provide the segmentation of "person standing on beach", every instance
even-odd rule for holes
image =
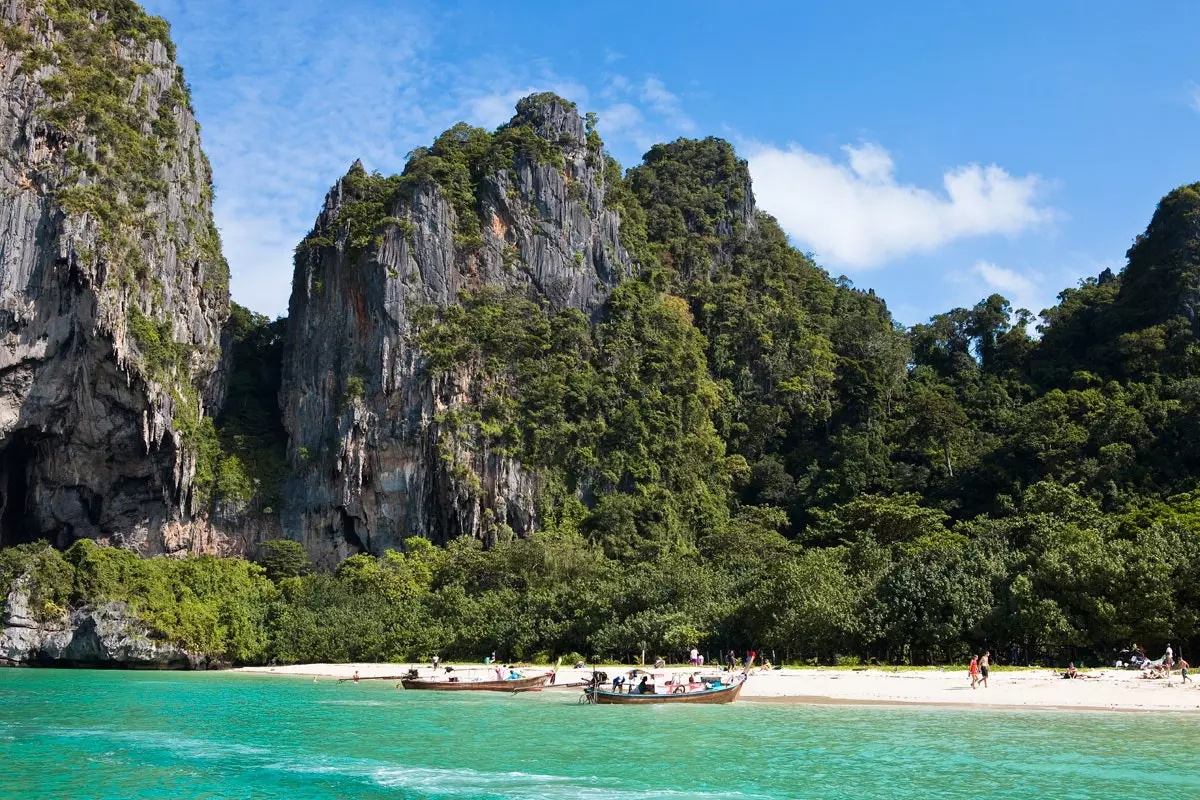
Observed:
[[[985,651],[979,662],[980,679],[985,689],[988,688],[989,667],[990,659],[990,651]]]
[[[699,662],[699,654],[697,648],[693,647],[690,651],[690,663],[694,666],[698,666]]]
[[[971,686],[972,689],[976,689],[979,678],[979,657],[973,654],[969,666],[969,674]]]
[[[1190,668],[1190,664],[1181,656],[1178,661],[1178,665],[1180,669],[1182,679],[1181,681],[1181,685],[1192,681],[1189,679],[1188,670]]]
[[[353,674],[352,679],[354,683],[358,683],[360,679],[359,673],[357,669],[356,669]]]
[[[1170,643],[1168,643],[1163,658],[1163,666],[1166,672],[1166,677],[1169,679],[1173,665],[1173,659],[1174,653]]]

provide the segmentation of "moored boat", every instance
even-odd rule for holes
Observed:
[[[404,689],[444,691],[491,691],[502,692],[537,691],[544,687],[550,679],[552,672],[535,676],[497,680],[493,679],[485,680],[461,679],[457,677],[443,678],[422,678],[404,677],[400,682]]]
[[[666,693],[649,692],[645,693],[628,693],[608,691],[592,686],[584,690],[584,700],[593,704],[636,705],[671,704],[726,704],[736,702],[745,684],[745,677],[732,684],[716,686],[690,691],[673,691]]]

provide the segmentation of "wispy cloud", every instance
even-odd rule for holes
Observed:
[[[648,77],[641,86],[641,99],[663,117],[685,132],[690,132],[696,127],[690,116],[684,113],[680,99],[677,95],[670,91],[661,80],[655,77]]]
[[[285,312],[292,273],[291,252],[310,227],[328,186],[358,158],[385,169],[399,164],[412,143],[442,122],[437,110],[416,102],[429,78],[422,56],[422,20],[399,13],[376,18],[343,14],[334,6],[311,3],[241,3],[234,0],[207,0],[202,4],[176,0],[147,0],[147,8],[170,19],[181,60],[191,81],[205,148],[213,163],[217,198],[214,211],[232,269],[232,287],[236,300],[267,313]]]
[[[989,292],[999,293],[1007,298],[1015,309],[1023,308],[1032,312],[1036,315],[1053,303],[1054,291],[1047,291],[1041,280],[1036,276],[999,266],[993,263],[981,260],[975,263],[972,272],[981,279]]]
[[[1017,178],[997,165],[966,164],[944,173],[941,192],[897,181],[894,164],[889,152],[876,143],[844,147],[845,164],[793,144],[786,149],[769,146],[754,147],[749,159],[758,199],[791,236],[810,247],[827,263],[868,268],[908,254],[932,251],[952,241],[994,234],[1016,234],[1053,218],[1054,211],[1038,203],[1042,183],[1036,174]]]
[[[359,157],[370,168],[390,173],[402,170],[406,154],[460,120],[491,128],[510,119],[517,99],[535,91],[554,91],[588,110],[590,97],[600,96],[601,132],[618,157],[632,161],[652,143],[690,130],[693,125],[678,97],[659,79],[604,75],[600,93],[591,92],[585,82],[558,74],[550,62],[455,50],[458,20],[417,4],[378,4],[357,0],[334,4],[310,0],[263,0],[249,4],[230,0],[144,0],[148,10],[170,20],[181,61],[191,82],[205,148],[213,163],[217,195],[215,213],[230,263],[234,298],[258,311],[285,314],[290,288],[293,249],[310,228],[329,186]],[[602,56],[607,64],[617,61],[620,54],[607,49]]]

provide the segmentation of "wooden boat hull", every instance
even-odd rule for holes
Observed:
[[[405,690],[460,691],[490,691],[501,692],[534,691],[539,690],[545,686],[551,677],[550,672],[542,675],[512,680],[460,681],[453,682],[442,679],[433,680],[422,678],[413,679],[404,678],[400,681]]]
[[[734,685],[718,689],[678,694],[623,694],[594,689],[585,689],[585,694],[591,703],[598,704],[632,705],[679,704],[726,704],[736,702],[746,682],[741,681]]]

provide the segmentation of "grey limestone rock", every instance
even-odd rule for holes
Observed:
[[[297,251],[281,395],[290,459],[297,475],[290,488],[284,528],[289,536],[304,542],[318,563],[328,564],[360,550],[379,553],[417,535],[439,542],[462,535],[487,540],[536,530],[539,477],[508,456],[455,445],[440,428],[439,414],[465,401],[486,374],[429,375],[416,342],[416,318],[421,307],[455,304],[460,292],[488,286],[523,292],[553,309],[574,308],[593,314],[632,267],[619,238],[619,214],[605,206],[604,157],[573,105],[550,95],[523,99],[510,126],[527,126],[561,155],[561,159],[532,159],[519,150],[511,161],[483,175],[474,188],[480,237],[458,237],[461,219],[442,189],[433,183],[409,181],[398,192],[374,243],[357,253],[338,217],[365,176],[360,163],[332,189],[311,234]]]
[[[57,619],[39,620],[29,607],[30,601],[26,579],[17,579],[7,596],[0,624],[0,664],[52,666],[108,666],[149,669],[188,669],[206,667],[207,661],[171,644],[153,639],[124,603],[112,602],[97,607],[74,610]]]
[[[190,526],[195,458],[188,442],[214,393],[208,385],[219,355],[219,335],[228,310],[228,280],[211,214],[211,178],[180,72],[166,43],[149,33],[123,31],[90,4],[57,4],[50,10],[31,0],[13,0],[0,24],[8,31],[0,45],[0,545],[45,538],[61,546],[84,536],[150,553],[204,548],[185,533],[167,542],[163,530]],[[101,41],[133,124],[140,127],[135,139],[117,140],[75,117],[70,55],[90,38]],[[131,165],[121,146],[154,148],[147,165]]]

